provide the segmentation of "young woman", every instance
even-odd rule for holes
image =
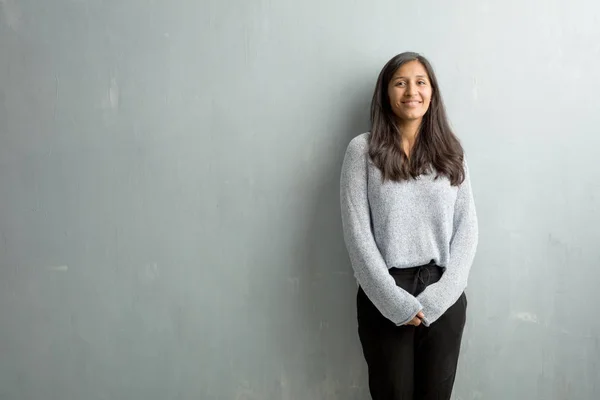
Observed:
[[[368,366],[370,392],[374,400],[434,400],[450,399],[455,377],[466,313],[467,301],[464,293],[478,241],[478,226],[468,170],[461,144],[450,128],[435,74],[428,60],[416,53],[407,52],[396,56],[385,65],[378,78],[371,106],[371,131],[354,138],[347,147],[341,174],[341,204],[344,238],[359,287],[357,298],[358,330],[364,356]]]

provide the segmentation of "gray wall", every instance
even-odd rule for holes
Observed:
[[[368,128],[368,104],[377,73],[390,56],[405,50],[418,50],[431,58],[438,72],[451,119],[469,154],[481,226],[480,245],[469,287],[469,318],[456,388],[456,399],[597,399],[600,395],[600,324],[597,311],[600,251],[600,164],[598,160],[600,113],[596,95],[600,87],[600,6],[594,1],[416,1],[284,1],[0,0],[0,399],[86,400],[107,399],[199,399],[266,400],[368,399],[366,370],[357,338],[354,299],[356,287],[341,237],[338,200],[339,169],[347,141]]]

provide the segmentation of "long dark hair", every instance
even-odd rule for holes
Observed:
[[[369,143],[369,154],[372,161],[380,170],[384,180],[400,181],[412,179],[435,170],[436,177],[445,176],[449,179],[452,185],[458,185],[464,181],[465,175],[463,164],[464,152],[459,140],[452,131],[449,124],[436,76],[430,62],[424,57],[417,53],[411,52],[405,52],[394,57],[383,67],[376,84],[371,106],[371,127]],[[404,64],[411,61],[419,61],[427,71],[432,87],[432,96],[429,108],[424,116],[409,159],[402,148],[402,138],[396,122],[397,118],[392,110],[388,93],[388,86],[395,72]]]

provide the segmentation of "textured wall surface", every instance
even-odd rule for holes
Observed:
[[[598,159],[600,115],[597,96],[600,85],[600,5],[591,1],[359,1],[304,1],[0,0],[0,400],[192,399],[255,400],[368,399],[366,371],[355,329],[355,284],[341,237],[338,198],[339,169],[348,140],[368,129],[368,106],[376,77],[386,60],[405,49],[423,52],[435,65],[452,122],[468,152],[481,227],[480,245],[469,285],[469,318],[456,387],[456,400],[587,400],[600,398],[600,323],[598,313],[600,270],[600,163]]]

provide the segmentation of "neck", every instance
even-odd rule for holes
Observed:
[[[401,135],[403,144],[404,150],[407,155],[410,155],[410,152],[412,149],[416,140],[421,122],[421,120],[413,120],[409,121],[403,121],[398,124],[399,131]]]

